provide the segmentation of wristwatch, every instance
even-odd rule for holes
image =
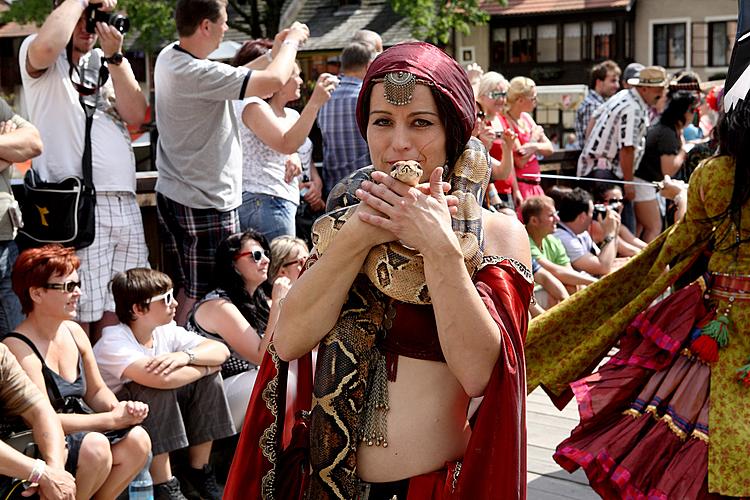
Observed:
[[[193,350],[188,348],[189,349],[184,349],[183,352],[189,356],[188,365],[192,365],[194,363],[196,356]]]
[[[607,235],[602,241],[600,245],[600,248],[602,248],[614,240],[615,237],[612,235]]]
[[[119,52],[115,52],[112,56],[108,57],[105,58],[105,61],[109,64],[117,66],[119,66],[122,62],[124,58],[123,54]]]

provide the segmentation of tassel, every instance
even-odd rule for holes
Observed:
[[[750,358],[747,359],[749,363],[743,366],[737,370],[737,381],[746,387],[750,387]]]
[[[702,328],[704,336],[709,336],[715,340],[720,347],[725,347],[728,343],[729,318],[725,315],[717,315],[715,319],[709,322]]]
[[[707,363],[715,363],[719,358],[718,353],[719,345],[715,338],[708,335],[701,335],[691,343],[690,350],[703,361]]]

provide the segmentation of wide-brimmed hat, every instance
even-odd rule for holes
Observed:
[[[642,69],[637,77],[628,79],[627,84],[634,86],[659,87],[667,87],[670,82],[667,76],[666,70],[662,67],[658,66],[649,66]]]

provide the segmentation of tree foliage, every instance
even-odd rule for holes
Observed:
[[[443,44],[448,42],[453,29],[467,35],[472,26],[488,23],[489,15],[480,8],[481,0],[388,0],[395,12],[409,19],[412,34],[415,38]],[[152,53],[167,41],[174,39],[175,31],[173,18],[174,0],[119,0],[118,7],[128,13],[137,38],[131,46]],[[228,0],[230,13],[230,26],[246,33],[255,38],[262,37],[272,38],[278,31],[284,0]],[[35,22],[40,25],[51,10],[51,0],[15,0],[1,19],[6,22],[13,21],[22,23]],[[507,0],[494,0],[503,5],[507,4]]]
[[[447,44],[454,29],[465,35],[470,33],[471,27],[487,23],[490,16],[480,8],[481,0],[450,0],[446,1],[424,0],[389,0],[395,12],[409,19],[411,27],[412,37],[438,44]],[[494,0],[502,5],[506,5],[508,0]]]

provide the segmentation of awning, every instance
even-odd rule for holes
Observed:
[[[507,6],[503,7],[497,1],[487,0],[482,2],[481,7],[484,11],[492,15],[519,15],[542,14],[555,14],[564,12],[610,10],[630,10],[635,0],[507,0]]]

